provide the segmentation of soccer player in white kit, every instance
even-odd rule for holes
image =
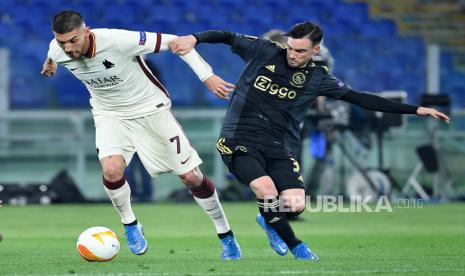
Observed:
[[[137,220],[132,210],[130,200],[131,190],[124,176],[124,169],[136,151],[152,177],[167,172],[175,173],[192,192],[195,200],[210,217],[215,226],[223,248],[222,260],[240,259],[241,253],[240,248],[231,230],[213,184],[209,178],[203,175],[198,166],[203,162],[191,146],[181,127],[170,110],[171,102],[167,91],[146,66],[141,55],[168,50],[168,43],[177,36],[167,34],[129,31],[117,29],[88,29],[80,13],[68,10],[59,13],[53,18],[52,29],[55,37],[50,44],[48,54],[43,66],[42,74],[50,77],[54,75],[58,64],[62,65],[84,83],[90,93],[90,101],[96,129],[96,145],[99,158],[103,171],[103,182],[105,190],[124,224],[129,248],[134,254],[141,255],[147,251],[147,242],[144,237],[142,224]],[[215,95],[224,98],[230,93],[233,85],[214,75],[211,68],[195,50],[181,57]]]

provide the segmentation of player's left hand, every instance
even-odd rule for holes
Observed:
[[[417,115],[421,115],[425,116],[428,115],[434,117],[434,118],[442,120],[448,123],[450,122],[450,118],[446,115],[444,113],[440,112],[433,108],[419,107],[417,110]]]
[[[213,75],[204,81],[204,83],[211,92],[215,95],[220,98],[225,99],[229,99],[229,94],[234,91],[235,86],[232,84],[223,80],[223,79],[216,75]]]

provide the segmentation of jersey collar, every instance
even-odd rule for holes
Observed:
[[[313,60],[314,59],[310,59],[310,60],[305,67],[306,68],[312,68],[316,66],[316,65]]]
[[[90,58],[94,58],[96,53],[96,49],[95,34],[92,32],[90,32],[89,37],[89,47],[84,57]]]

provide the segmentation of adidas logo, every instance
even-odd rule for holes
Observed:
[[[265,66],[265,68],[274,73],[275,71],[275,65],[269,65]]]
[[[268,222],[270,223],[274,223],[280,220],[282,218],[278,217],[274,217],[273,219]]]

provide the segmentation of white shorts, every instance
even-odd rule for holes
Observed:
[[[122,155],[127,165],[132,158],[133,154],[137,152],[143,164],[152,177],[163,173],[172,172],[178,175],[184,174],[199,166],[202,162],[195,149],[193,149],[188,140],[181,127],[169,109],[147,116],[134,119],[121,119],[99,115],[95,115],[94,119],[96,131],[96,146],[99,159],[113,155]]]

